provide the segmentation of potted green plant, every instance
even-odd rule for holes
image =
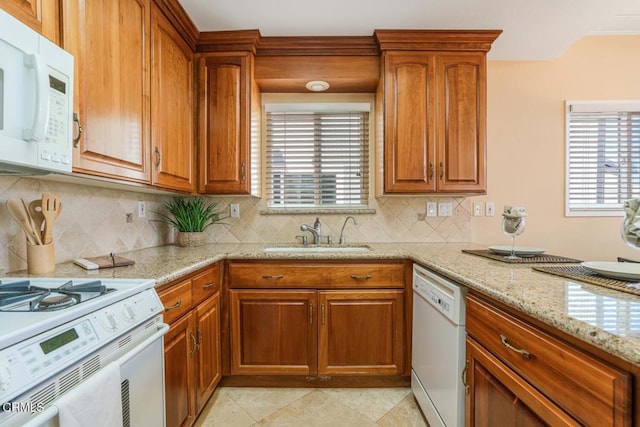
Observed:
[[[221,210],[217,209],[218,203],[208,203],[202,198],[198,197],[188,198],[175,197],[161,206],[169,213],[167,214],[156,212],[160,219],[155,221],[163,222],[175,227],[178,231],[176,238],[176,244],[183,247],[192,246],[198,246],[207,242],[207,237],[204,231],[210,226],[214,224],[219,223],[226,218]]]

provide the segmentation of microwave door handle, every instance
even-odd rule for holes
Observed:
[[[24,129],[23,136],[25,140],[29,140],[43,141],[45,138],[49,112],[49,81],[48,68],[42,56],[37,54],[27,54],[24,58],[24,62],[27,68],[33,68],[35,73],[35,98],[36,104],[34,109],[34,113],[32,127]]]

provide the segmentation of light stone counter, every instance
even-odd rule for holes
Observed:
[[[575,282],[544,273],[533,271],[530,265],[509,264],[463,253],[460,249],[479,249],[483,246],[471,244],[438,243],[428,244],[381,244],[371,243],[372,251],[351,253],[264,252],[265,244],[215,244],[192,248],[168,246],[138,250],[119,254],[135,261],[133,266],[95,271],[87,271],[70,263],[58,264],[54,276],[61,277],[129,278],[154,278],[159,286],[223,259],[383,259],[408,258],[465,285],[519,310],[543,322],[628,361],[640,364],[640,297],[592,285]],[[24,271],[14,275],[25,276]],[[568,256],[572,254],[558,254]]]

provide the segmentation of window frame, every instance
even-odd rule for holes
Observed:
[[[262,150],[262,168],[263,172],[262,179],[263,184],[262,193],[265,198],[266,210],[261,213],[267,214],[290,213],[316,213],[329,214],[334,213],[338,214],[349,213],[372,213],[371,202],[375,183],[372,167],[373,144],[375,140],[373,134],[374,126],[374,100],[372,96],[363,94],[263,94],[262,105],[263,125]],[[364,158],[368,184],[367,194],[362,204],[338,205],[300,205],[280,206],[271,204],[272,193],[269,189],[268,165],[267,112],[288,112],[286,111],[301,112],[345,112],[349,111],[368,112],[368,134],[367,151]]]
[[[582,207],[572,206],[570,198],[570,174],[571,170],[570,165],[570,134],[571,114],[575,112],[581,113],[628,112],[640,112],[640,100],[631,99],[629,100],[565,100],[565,163],[565,217],[613,217],[624,216],[623,203],[615,206],[604,206],[600,207],[596,206]]]

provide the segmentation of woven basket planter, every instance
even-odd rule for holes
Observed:
[[[182,247],[195,247],[203,245],[208,243],[208,238],[205,232],[178,232],[176,236],[176,240],[175,245]]]

